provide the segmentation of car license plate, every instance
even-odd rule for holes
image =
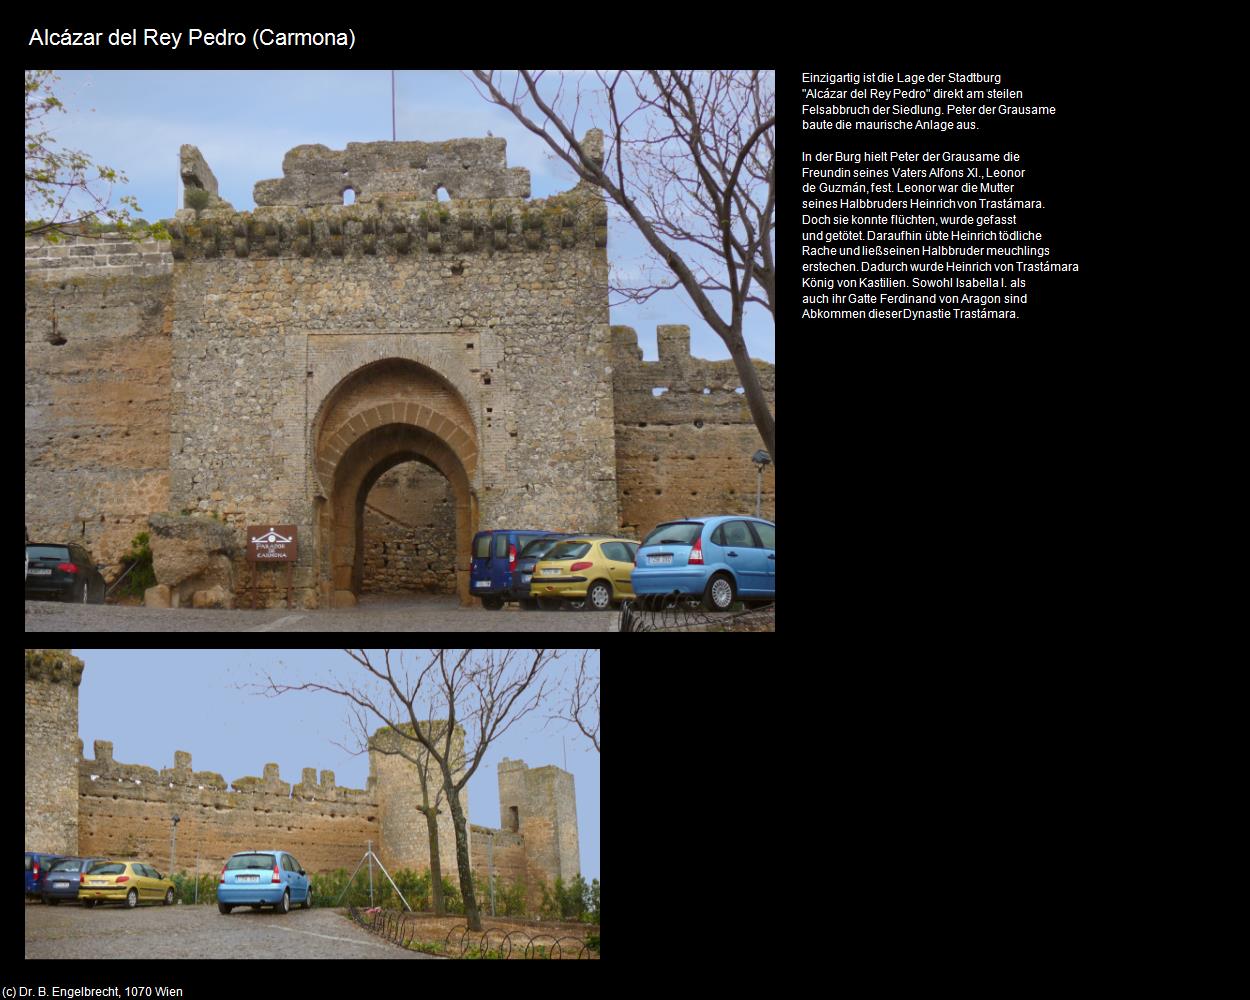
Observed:
[[[29,575],[50,575],[53,570],[46,568],[33,568],[29,570]]]
[[[672,565],[673,554],[659,554],[657,555],[648,555],[648,565]]]
[[[558,568],[546,568],[542,571],[542,575],[547,576],[559,576],[562,572],[562,570]]]
[[[475,587],[490,587],[490,581],[479,581],[474,584]]]
[[[242,876],[238,876],[237,881],[240,882],[257,882],[259,877],[256,875],[244,875]]]
[[[59,882],[54,882],[53,884],[54,888],[62,889],[68,887],[68,882],[61,881]]]

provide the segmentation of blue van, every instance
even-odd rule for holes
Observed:
[[[553,534],[549,531],[518,529],[500,529],[478,532],[473,538],[470,578],[470,593],[481,598],[484,609],[501,610],[505,601],[518,599],[519,574],[514,585],[514,579],[518,555],[528,541]]]
[[[51,867],[66,856],[55,854],[27,851],[25,855],[25,893],[26,897],[40,898],[42,894],[44,876]]]

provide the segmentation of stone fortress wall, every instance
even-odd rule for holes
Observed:
[[[114,566],[109,578],[121,571],[118,561],[137,533],[148,529],[148,513],[169,509],[170,459],[173,258],[169,241],[130,242],[113,234],[99,239],[72,238],[59,245],[26,241],[25,351],[25,442],[26,518],[32,542],[81,542],[97,560]]]
[[[388,870],[429,868],[429,845],[424,816],[412,808],[422,800],[414,765],[401,757],[370,751],[370,775],[365,790],[337,787],[334,772],[305,767],[297,785],[282,781],[277,764],[265,764],[262,776],[246,776],[227,782],[219,772],[192,770],[191,753],[175,751],[173,768],[160,768],[117,762],[111,741],[95,741],[93,757],[84,759],[78,733],[77,694],[84,664],[66,650],[26,650],[26,849],[145,859],[164,871],[170,867],[171,818],[178,815],[175,869],[215,874],[230,855],[241,850],[279,848],[291,851],[312,873],[356,868],[369,841]],[[492,858],[497,877],[525,875],[536,904],[541,884],[579,871],[571,775],[553,767],[536,769],[533,790],[515,777],[525,763],[505,760],[500,775],[501,829],[473,825],[470,830],[470,866],[484,878]],[[456,852],[450,811],[443,802],[439,819],[439,846],[444,877],[456,882]],[[506,827],[515,807],[521,816],[519,832]],[[463,730],[457,725],[455,743],[463,748]],[[380,745],[389,745],[384,731],[374,735]],[[462,807],[468,815],[467,788],[462,794]],[[558,798],[543,790],[559,785]]]
[[[716,514],[754,514],[758,474],[750,456],[764,446],[740,389],[741,382],[732,360],[710,361],[691,357],[689,326],[663,325],[657,328],[659,361],[644,363],[635,332],[631,327],[612,326],[617,473],[621,524],[626,532],[642,538],[661,521]],[[770,463],[762,475],[760,516],[775,520],[775,470]],[[757,359],[753,363],[770,407],[775,412],[775,366]]]
[[[528,170],[507,167],[502,138],[434,143],[351,143],[343,151],[304,145],[286,154],[283,178],[256,184],[256,210],[240,214],[218,197],[215,178],[194,147],[183,147],[183,180],[210,193],[208,208],[178,211],[169,241],[78,238],[60,246],[26,241],[26,501],[32,540],[84,542],[112,580],[132,539],[156,512],[186,512],[225,527],[194,547],[179,527],[153,526],[158,581],[173,585],[172,599],[189,605],[194,593],[238,593],[247,581],[244,529],[247,524],[295,523],[300,535],[294,581],[297,602],[309,607],[348,604],[384,579],[378,541],[405,542],[403,529],[366,516],[363,495],[394,466],[418,458],[442,474],[450,490],[453,528],[438,549],[438,560],[400,564],[387,582],[467,593],[468,547],[473,530],[515,527],[642,534],[666,517],[754,510],[753,451],[761,447],[730,363],[692,360],[683,327],[660,327],[660,363],[644,363],[627,329],[608,327],[607,206],[588,184],[544,199],[530,199]],[[262,577],[263,604],[285,600],[285,573]],[[773,366],[758,362],[771,399]],[[770,468],[765,512],[773,510]]]

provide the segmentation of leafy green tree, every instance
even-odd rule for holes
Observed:
[[[54,112],[66,113],[65,107],[52,91],[52,84],[59,79],[49,70],[27,70],[25,74],[25,166],[26,236],[43,236],[54,243],[71,231],[91,236],[90,227],[102,216],[120,230],[140,239],[140,232],[131,229],[131,210],[142,211],[134,196],[120,196],[120,207],[109,207],[114,184],[128,182],[126,176],[113,168],[93,162],[86,152],[61,148],[52,135],[50,117]]]

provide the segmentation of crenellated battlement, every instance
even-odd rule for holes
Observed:
[[[27,680],[49,683],[59,683],[70,684],[76,687],[82,682],[83,663],[80,659],[70,654],[69,649],[27,649],[25,653],[25,675]]]
[[[643,361],[635,329],[627,326],[611,327],[614,370],[615,416],[618,424],[653,424],[692,423],[696,420],[718,423],[753,423],[744,394],[737,392],[742,381],[732,360],[716,361],[692,357],[690,353],[690,331],[687,325],[659,325],[657,331],[659,361]],[[775,365],[754,358],[752,362],[765,394],[771,404],[775,390]]]
[[[259,795],[291,800],[352,803],[362,805],[374,805],[372,786],[366,790],[336,787],[333,771],[321,771],[321,782],[317,782],[315,768],[303,768],[303,781],[294,786],[281,780],[278,763],[267,763],[264,768],[263,777],[245,776],[229,783],[217,772],[197,772],[192,770],[190,752],[176,750],[174,767],[157,770],[149,766],[119,763],[113,758],[113,742],[98,740],[94,743],[94,759],[81,759],[79,764],[80,784],[85,792],[97,784],[132,786],[126,790],[141,789],[146,785],[150,789],[189,789],[212,792],[225,792],[229,795]]]
[[[483,201],[405,201],[303,208],[283,206],[260,208],[251,213],[205,210],[194,220],[184,210],[170,227],[174,260],[297,257],[327,259],[430,254],[513,253],[570,249],[580,246],[606,247],[607,213],[603,201],[578,190],[533,201],[510,199]]]

